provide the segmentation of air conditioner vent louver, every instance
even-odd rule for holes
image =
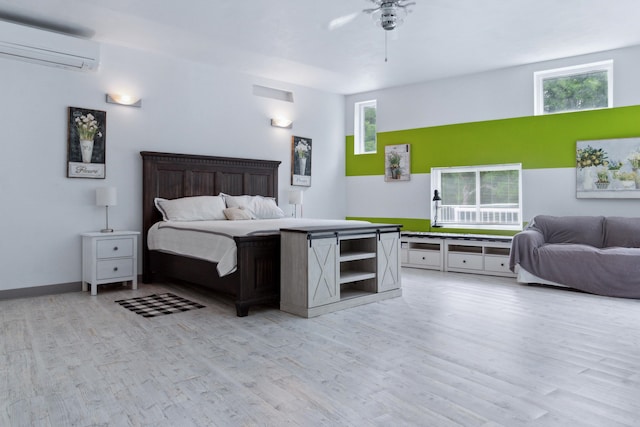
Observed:
[[[9,58],[63,68],[87,71],[97,69],[99,62],[99,47],[98,43],[88,40],[7,22],[0,21],[0,57]]]

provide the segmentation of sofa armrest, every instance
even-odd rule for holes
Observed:
[[[530,228],[518,233],[513,237],[510,255],[509,268],[513,273],[515,270],[515,266],[520,263],[521,259],[526,259],[530,258],[533,250],[545,244],[544,234],[535,228]]]

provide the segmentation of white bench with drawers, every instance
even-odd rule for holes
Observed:
[[[401,258],[402,266],[444,271],[461,272],[511,277],[516,277],[509,269],[509,259],[512,237],[487,235],[420,232],[403,232],[401,238]]]

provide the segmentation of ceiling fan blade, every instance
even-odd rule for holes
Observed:
[[[365,9],[361,12],[371,14],[376,12],[380,10],[382,8],[380,7],[376,7],[378,8],[373,8]]]
[[[360,12],[355,12],[350,14],[341,16],[330,21],[327,27],[330,31],[341,27],[349,23],[357,18],[360,14]]]

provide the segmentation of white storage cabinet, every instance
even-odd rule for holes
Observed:
[[[323,227],[308,227],[281,230],[281,293],[280,310],[305,317],[312,317],[326,313],[401,295],[401,278],[399,240],[399,227],[376,224],[335,228]]]

